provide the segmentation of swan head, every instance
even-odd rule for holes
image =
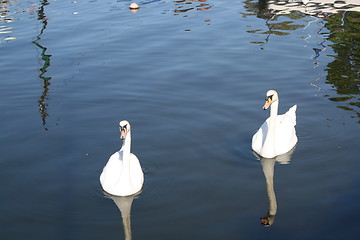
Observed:
[[[269,90],[268,92],[267,90],[265,101],[265,105],[264,103],[263,109],[266,110],[273,102],[278,101],[278,95],[276,91],[274,90]]]
[[[268,214],[268,215],[262,218],[260,218],[261,222],[262,225],[266,227],[268,227],[272,225],[274,223],[275,219],[275,215],[272,215]]]
[[[130,123],[128,121],[124,120],[123,120],[119,122],[120,135],[120,139],[123,140],[125,139],[127,135],[130,131]]]

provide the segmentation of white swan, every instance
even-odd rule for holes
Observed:
[[[265,158],[272,158],[281,154],[283,154],[291,150],[297,143],[297,139],[295,127],[296,123],[296,110],[297,106],[295,105],[288,110],[285,114],[278,115],[278,111],[279,99],[277,92],[274,90],[269,90],[266,95],[266,100],[263,109],[266,110],[270,105],[270,116],[262,125],[257,132],[253,135],[252,142],[252,148],[256,153]]]
[[[109,159],[102,172],[100,176],[100,180],[102,188],[107,192],[113,195],[120,196],[128,196],[139,192],[142,188],[144,180],[144,177],[139,160],[135,155],[130,152],[131,142],[131,133],[130,122],[124,120],[119,123],[120,129],[120,137],[123,141],[121,149],[113,154]]]

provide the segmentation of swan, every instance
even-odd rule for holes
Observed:
[[[120,139],[123,140],[122,146],[120,150],[111,155],[100,176],[100,182],[103,189],[106,192],[116,196],[128,196],[139,192],[142,188],[144,180],[144,175],[138,158],[134,154],[130,152],[131,142],[131,130],[130,123],[125,120],[119,122],[120,134]]]
[[[257,132],[253,135],[252,142],[252,148],[256,153],[265,158],[274,158],[274,157],[285,153],[291,150],[296,144],[298,139],[297,139],[295,127],[296,123],[296,113],[297,105],[295,105],[288,110],[285,114],[279,115],[278,114],[279,97],[277,92],[274,90],[269,90],[266,95],[266,100],[263,109],[266,110],[270,105],[270,116],[261,126]]]

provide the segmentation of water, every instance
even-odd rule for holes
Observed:
[[[124,239],[124,227],[131,223],[131,235],[133,239],[319,239],[357,238],[360,209],[357,200],[360,196],[359,156],[359,18],[358,5],[321,4],[319,0],[305,6],[299,1],[290,2],[268,1],[142,1],[136,14],[127,9],[131,1],[95,0],[63,1],[5,1],[1,3],[0,39],[1,89],[1,137],[0,183],[2,191],[0,210],[0,239]],[[270,113],[261,109],[266,91],[273,88],[278,90],[281,100],[279,110],[281,114],[294,104],[298,105],[296,126],[299,142],[288,164],[259,161],[251,152],[251,137]],[[102,192],[98,178],[109,156],[120,147],[118,121],[128,119],[132,125],[132,150],[139,158],[145,173],[144,190],[134,199],[111,199]],[[265,178],[273,170],[277,209],[275,220],[269,228],[263,227],[258,219],[267,215],[269,203]],[[123,222],[118,206],[128,207],[132,200],[131,216]]]

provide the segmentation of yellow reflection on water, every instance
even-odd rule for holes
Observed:
[[[14,20],[14,16],[11,16],[10,11],[8,8],[12,2],[13,1],[1,1],[0,4],[0,23],[2,22],[6,24],[11,22]],[[13,33],[12,27],[5,25],[0,25],[0,43],[3,41],[7,41],[17,39],[14,37],[10,35]]]

